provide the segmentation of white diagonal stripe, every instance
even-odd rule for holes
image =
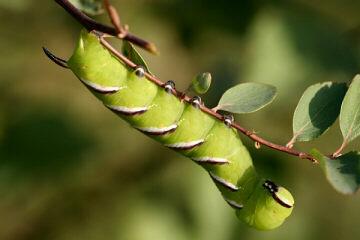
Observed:
[[[170,148],[177,149],[190,149],[204,142],[204,139],[199,139],[201,140],[198,140],[190,142],[180,142],[172,144],[165,144],[165,146]]]
[[[224,158],[219,158],[211,157],[205,156],[207,157],[202,157],[192,158],[192,160],[193,160],[200,163],[208,163],[206,162],[217,164],[226,164],[230,162],[228,160]]]
[[[83,79],[79,77],[78,77],[80,81],[88,87],[97,92],[106,94],[107,93],[114,93],[118,91],[119,91],[119,87],[115,86],[102,86],[96,83],[90,82]]]
[[[290,200],[286,198],[280,198],[277,194],[276,192],[274,193],[279,200],[289,207],[289,208],[293,206],[294,203]]]
[[[236,191],[240,189],[239,188],[233,184],[216,175],[210,171],[209,173],[212,178],[217,182],[228,188],[232,191]]]
[[[171,125],[167,127],[160,128],[154,127],[139,127],[135,126],[135,128],[143,132],[153,134],[160,134],[164,132],[168,132],[173,130],[177,128],[177,126],[178,125],[174,124],[172,125]]]
[[[134,113],[147,111],[148,108],[146,107],[135,107],[131,108],[122,106],[108,105],[105,104],[105,106],[112,110],[116,112],[121,112],[129,114],[133,114]]]
[[[230,205],[234,207],[234,208],[241,209],[243,208],[243,205],[235,202],[235,201],[230,200],[226,199],[224,200]]]

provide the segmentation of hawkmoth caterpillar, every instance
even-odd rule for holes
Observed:
[[[257,229],[268,230],[279,227],[292,212],[294,200],[290,192],[270,181],[262,178],[255,171],[249,152],[243,144],[236,129],[231,126],[232,117],[224,117],[224,122],[198,109],[202,100],[198,97],[194,97],[190,103],[181,100],[172,94],[174,83],[170,81],[165,84],[164,88],[158,86],[144,77],[145,68],[140,66],[133,70],[120,60],[114,56],[100,43],[99,38],[96,34],[82,30],[79,41],[72,56],[66,64],[86,87],[109,109],[126,121],[135,128],[169,148],[174,150],[191,159],[205,169],[217,186],[226,202],[235,209],[237,217],[243,222]],[[47,53],[54,60],[60,65],[66,63]]]

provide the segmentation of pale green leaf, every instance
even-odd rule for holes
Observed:
[[[294,136],[297,136],[296,141],[308,141],[316,138],[323,134],[334,122],[339,115],[342,101],[347,90],[347,87],[345,83],[324,82],[322,83],[315,84],[306,89],[301,98],[295,110],[293,120],[293,132]]]
[[[150,71],[147,64],[141,56],[132,45],[131,43],[125,40],[123,41],[122,54],[131,61],[138,66],[143,66],[148,73],[152,75],[153,75]]]
[[[190,88],[194,91],[199,94],[203,94],[207,92],[210,87],[212,79],[212,77],[210,73],[206,72],[204,73],[200,73],[198,74],[194,77],[190,86]]]
[[[341,107],[340,118],[340,126],[344,141],[350,142],[360,135],[360,75],[356,75],[353,80],[345,96]]]
[[[311,156],[315,157],[315,159],[319,161],[320,165],[326,176],[328,180],[335,189],[341,193],[346,194],[354,194],[359,189],[360,185],[360,153],[353,151],[345,154],[337,158],[330,158],[323,155],[322,153],[315,149],[312,149],[310,153]]]
[[[270,103],[275,99],[277,92],[276,88],[270,85],[259,83],[243,83],[235,86],[227,90],[222,96],[218,104],[218,110],[222,110],[234,113],[249,113],[254,112],[264,107]]]

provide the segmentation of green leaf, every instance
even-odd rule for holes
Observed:
[[[77,8],[86,14],[93,15],[98,15],[103,13],[103,10],[101,2],[98,0],[70,0],[71,3]]]
[[[334,122],[339,115],[342,101],[347,90],[347,87],[345,83],[324,82],[322,83],[315,84],[306,89],[301,98],[295,110],[293,120],[293,132],[294,136],[297,136],[296,141],[309,141],[318,137],[324,133]]]
[[[243,83],[235,86],[227,90],[222,96],[216,108],[219,110],[223,110],[234,113],[249,113],[254,112],[264,107],[270,103],[275,99],[277,92],[276,88],[270,85],[259,83]]]
[[[206,72],[204,73],[200,73],[198,74],[194,77],[190,86],[190,88],[194,91],[199,94],[203,94],[207,92],[210,87],[212,79],[212,77],[210,73]]]
[[[344,140],[348,143],[358,137],[360,133],[360,75],[356,75],[351,83],[348,91],[346,94],[341,107],[340,118],[340,126],[341,130]]]
[[[153,75],[150,71],[147,64],[146,63],[141,56],[132,45],[131,43],[125,40],[123,41],[122,54],[134,63],[139,66],[139,65],[144,67],[147,72],[152,75]]]
[[[355,151],[349,152],[337,158],[329,158],[323,155],[322,153],[315,149],[311,149],[310,155],[314,157],[319,161],[320,165],[326,176],[328,180],[335,189],[341,193],[346,194],[354,194],[359,189],[360,185],[360,153]]]

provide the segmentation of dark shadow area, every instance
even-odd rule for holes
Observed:
[[[51,178],[67,169],[75,166],[79,164],[81,160],[81,154],[93,147],[94,147],[91,139],[72,125],[67,122],[61,115],[47,110],[52,106],[44,107],[28,108],[25,106],[18,106],[18,109],[26,109],[9,116],[0,148],[0,153],[1,159],[0,164],[0,168],[5,168],[14,173],[17,177],[34,176]]]
[[[358,186],[360,185],[360,173],[359,175],[360,169],[360,158],[359,153],[355,152],[351,152],[333,161],[336,161],[338,166],[338,171],[339,169],[340,173],[349,175],[348,179],[353,179],[354,183]],[[335,162],[332,164],[336,164]]]
[[[152,10],[156,15],[161,17],[168,22],[172,23],[177,30],[180,38],[185,46],[191,48],[196,41],[197,36],[201,35],[203,29],[216,28],[229,31],[233,34],[242,34],[246,31],[249,24],[252,20],[257,11],[262,5],[263,1],[253,1],[249,0],[239,1],[234,0],[228,1],[207,0],[191,1],[185,1],[177,0],[175,1],[159,1],[155,4],[151,6]]]
[[[354,73],[358,72],[359,61],[356,55],[356,49],[354,45],[352,45],[350,39],[347,39],[347,35],[343,33],[343,30],[337,26],[336,22],[331,23],[330,19],[325,19],[315,15],[309,11],[294,6],[290,6],[283,13],[283,17],[287,18],[284,22],[290,37],[298,54],[310,60],[315,64],[320,65],[324,70],[328,69],[346,72]]]
[[[328,129],[335,121],[339,115],[342,102],[347,90],[347,85],[343,83],[341,84],[335,83],[330,86],[328,85],[323,86],[315,95],[312,99],[309,105],[309,115],[311,122],[314,127],[318,128],[320,133],[322,133]]]
[[[239,79],[237,71],[237,66],[233,63],[225,59],[220,59],[211,67],[212,71],[212,79],[214,79],[211,84],[211,86],[209,90],[203,98],[207,106],[211,107],[215,107],[220,99],[223,93],[230,88],[239,83]]]

